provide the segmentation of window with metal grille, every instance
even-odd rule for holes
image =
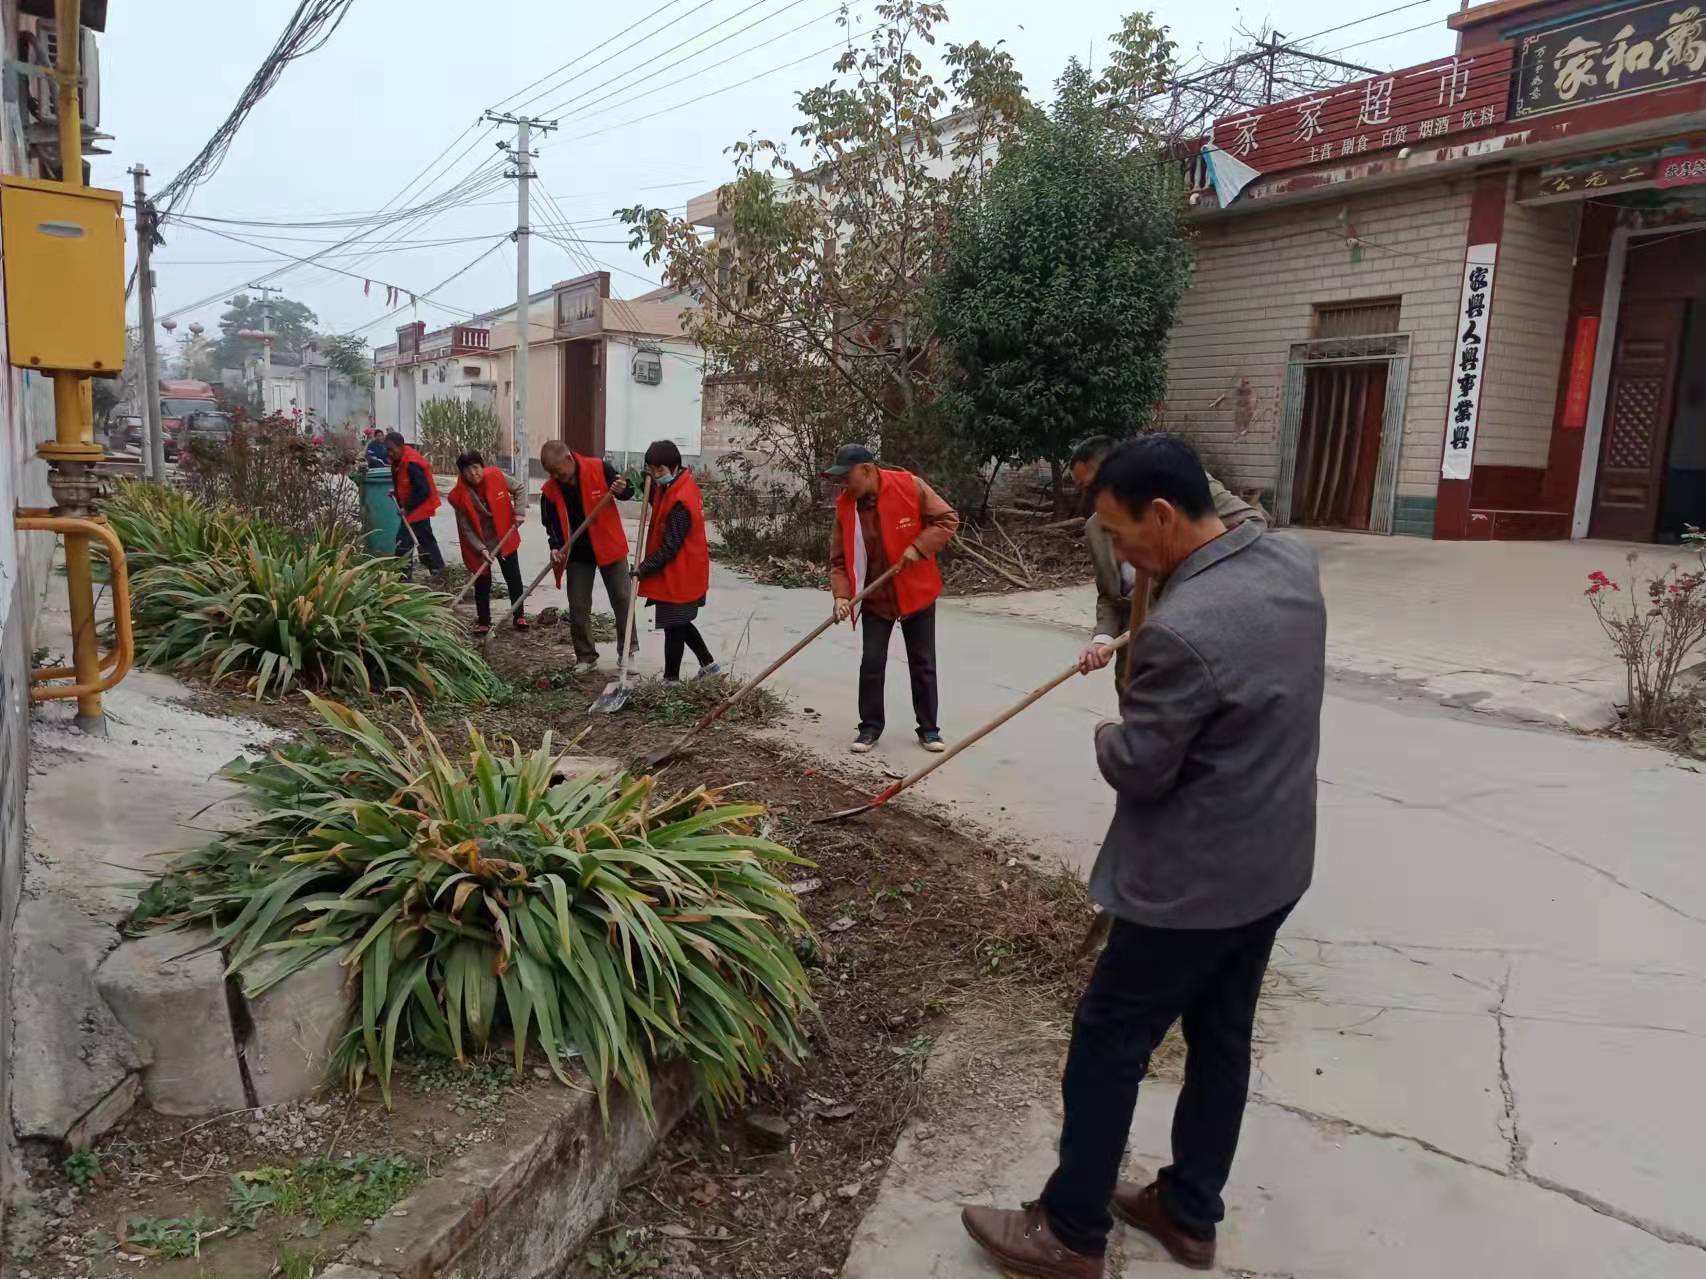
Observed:
[[[1394,333],[1399,327],[1401,299],[1396,296],[1337,303],[1315,304],[1313,336],[1319,339],[1355,337]]]

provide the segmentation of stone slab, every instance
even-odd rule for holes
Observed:
[[[12,1117],[20,1138],[62,1142],[76,1129],[84,1142],[102,1133],[128,1110],[115,1108],[124,1097],[134,1098],[134,1089],[125,1091],[126,1080],[152,1060],[149,1048],[121,1025],[95,987],[94,969],[119,939],[115,929],[44,899],[24,899],[16,921],[13,983],[14,1037]]]
[[[154,934],[127,941],[108,955],[95,974],[95,983],[121,1025],[150,1047],[154,1060],[143,1075],[144,1094],[150,1106],[164,1114],[192,1116],[222,1113],[250,1106],[239,1065],[222,960],[218,951],[189,954],[207,945],[210,934],[200,930]]]
[[[350,999],[345,983],[349,973],[341,961],[349,951],[345,948],[327,953],[257,997],[245,999],[251,1028],[243,1049],[256,1105],[268,1106],[305,1097],[323,1085],[330,1060],[347,1025]],[[262,960],[237,978],[245,989],[262,982],[278,964]]]

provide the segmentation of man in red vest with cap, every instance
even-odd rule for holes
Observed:
[[[900,469],[880,468],[869,448],[854,444],[842,447],[825,477],[844,483],[831,536],[830,574],[837,621],[850,619],[864,627],[859,684],[859,731],[851,750],[861,754],[874,748],[885,726],[885,673],[893,630],[898,622],[906,648],[918,738],[924,749],[937,753],[944,749],[938,719],[938,688],[935,648],[935,602],[944,589],[935,557],[952,540],[959,526],[959,515],[919,477]],[[904,567],[865,599],[857,616],[851,600],[897,562]]]
[[[567,579],[571,637],[579,664],[589,670],[597,666],[599,656],[591,631],[593,581],[596,576],[602,576],[617,624],[619,665],[623,660],[621,646],[633,600],[633,586],[627,563],[629,545],[616,502],[633,496],[632,485],[603,459],[580,456],[559,440],[550,440],[542,448],[541,461],[548,477],[541,491],[541,516],[552,552],[555,579],[560,586]],[[569,534],[580,528],[607,492],[614,492],[615,500],[606,504],[572,546],[567,545]]]
[[[456,514],[459,540],[464,564],[475,578],[474,590],[477,618],[476,635],[484,636],[491,630],[491,602],[494,573],[502,571],[511,600],[522,601],[525,590],[517,556],[521,538],[515,504],[520,482],[509,480],[498,467],[485,465],[482,454],[471,450],[457,457],[459,479],[447,497]],[[529,629],[524,605],[513,609],[513,627],[518,630]]]
[[[406,559],[405,577],[413,572],[413,551],[417,548],[430,571],[436,574],[444,571],[445,561],[431,524],[431,518],[441,504],[430,462],[408,442],[400,432],[392,431],[385,436],[386,452],[392,468],[394,497],[402,514],[396,545],[396,554]]]

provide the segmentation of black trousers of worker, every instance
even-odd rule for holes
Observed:
[[[919,734],[938,732],[938,682],[936,661],[935,604],[899,621],[908,661],[913,704]],[[863,649],[859,682],[860,731],[880,736],[885,726],[885,678],[888,654],[896,621],[865,611],[858,620],[863,633]]]
[[[1250,923],[1230,929],[1192,930],[1155,928],[1117,920],[1076,1012],[1062,1088],[1065,1112],[1057,1168],[1041,1196],[1052,1228],[1068,1249],[1090,1255],[1102,1255],[1112,1223],[1109,1204],[1119,1178],[1138,1093],[1152,1053],[1174,1021],[1179,1019],[1187,1048],[1184,1083],[1176,1103],[1171,1135],[1173,1163],[1158,1172],[1161,1206],[1173,1223],[1197,1238],[1212,1239],[1225,1210],[1221,1194],[1231,1171],[1248,1094],[1251,1044],[1257,1001],[1277,931],[1293,907],[1288,906]]]
[[[508,590],[511,610],[515,608],[515,601],[521,600],[526,589],[519,566],[518,551],[498,557],[497,562],[501,569]],[[492,571],[486,568],[475,580],[474,593],[478,621],[482,625],[491,625]],[[516,615],[525,616],[524,606]]]
[[[443,573],[445,562],[429,517],[415,522],[400,521],[395,546],[396,554],[405,559],[404,576],[411,576],[413,568],[413,556],[417,543],[422,559],[432,573]]]

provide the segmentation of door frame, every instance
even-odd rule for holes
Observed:
[[[1371,502],[1368,532],[1391,535],[1394,522],[1400,457],[1402,449],[1411,345],[1409,334],[1384,334],[1367,336],[1311,340],[1290,345],[1282,403],[1279,468],[1272,514],[1275,527],[1290,526],[1292,490],[1295,484],[1307,368],[1337,364],[1388,364],[1378,463]]]
[[[1706,219],[1651,228],[1615,227],[1608,252],[1593,370],[1570,535],[1572,540],[1587,539],[1595,500],[1613,364],[1630,239],[1640,237],[1706,229]]]

